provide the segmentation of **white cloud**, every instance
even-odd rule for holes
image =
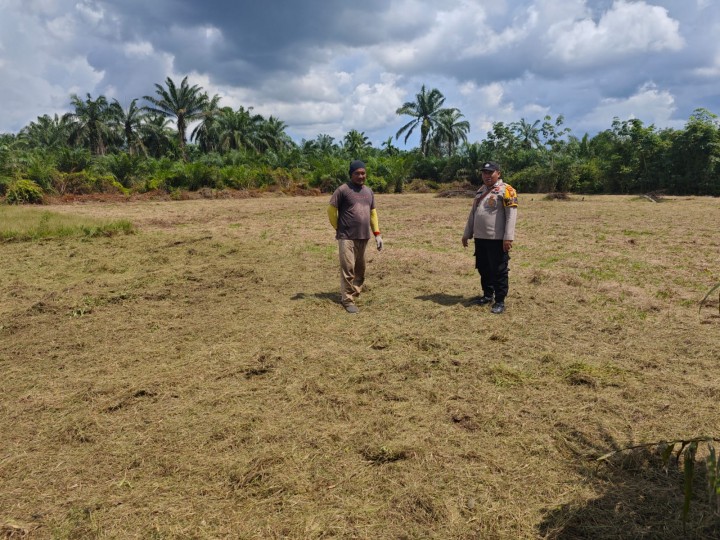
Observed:
[[[149,56],[154,53],[154,48],[151,42],[145,41],[140,41],[136,42],[130,42],[122,45],[122,49],[123,49],[127,57],[145,57]]]
[[[369,131],[388,126],[397,119],[396,111],[403,103],[404,90],[396,86],[396,76],[389,74],[382,74],[380,82],[373,84],[362,83],[357,86],[349,98],[347,105],[351,111],[343,122],[344,132],[354,128],[360,131]]]
[[[598,63],[606,63],[618,58],[640,53],[679,50],[684,46],[684,41],[679,32],[679,23],[670,17],[665,8],[649,5],[643,1],[630,3],[622,0],[614,3],[611,9],[604,14],[597,23],[588,17],[578,21],[567,19],[559,20],[548,29],[548,35],[552,41],[550,52],[552,56],[567,64],[574,65],[590,65]]]
[[[579,120],[582,125],[604,125],[609,129],[615,117],[624,120],[636,118],[642,120],[645,125],[654,124],[658,126],[665,126],[674,125],[673,116],[676,109],[675,99],[669,91],[659,89],[652,83],[648,83],[639,88],[635,94],[623,99],[616,98],[603,100],[589,113]]]

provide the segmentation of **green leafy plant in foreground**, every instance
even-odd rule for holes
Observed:
[[[713,443],[720,442],[720,438],[710,437],[698,437],[685,440],[664,441],[640,444],[614,451],[597,458],[598,462],[605,462],[617,454],[644,449],[654,449],[659,452],[666,469],[669,465],[671,460],[674,456],[678,465],[683,459],[683,484],[684,496],[682,514],[683,526],[686,526],[689,514],[690,504],[692,500],[693,486],[696,474],[696,457],[699,446],[703,444],[707,445],[708,455],[706,459],[708,496],[710,503],[715,505],[715,512],[720,514],[720,465],[718,461],[716,451]]]

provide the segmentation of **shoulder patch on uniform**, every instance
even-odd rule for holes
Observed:
[[[505,190],[503,198],[503,203],[505,207],[518,207],[518,199],[516,190],[512,186],[505,184]]]

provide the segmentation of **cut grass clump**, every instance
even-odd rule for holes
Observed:
[[[11,207],[0,207],[0,241],[28,241],[52,238],[113,236],[117,234],[132,234],[135,229],[131,222],[124,220],[108,221],[25,208]]]

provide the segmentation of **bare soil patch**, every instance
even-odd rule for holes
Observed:
[[[716,537],[720,523],[702,490],[702,469],[686,533],[681,524],[682,478],[675,467],[666,472],[649,456],[632,456],[598,467],[593,459],[611,450],[641,442],[718,434],[720,319],[716,303],[698,310],[698,302],[720,277],[720,199],[666,197],[659,205],[640,198],[612,196],[546,200],[540,195],[522,195],[506,313],[500,317],[469,303],[480,291],[470,251],[462,249],[460,239],[470,203],[467,199],[408,194],[376,196],[386,249],[370,254],[367,291],[360,297],[360,315],[348,316],[337,303],[339,282],[336,246],[325,212],[327,197],[271,197],[177,201],[99,202],[50,206],[52,211],[132,221],[138,233],[108,238],[63,239],[0,244],[0,369],[3,384],[0,417],[0,538],[641,538]]]

